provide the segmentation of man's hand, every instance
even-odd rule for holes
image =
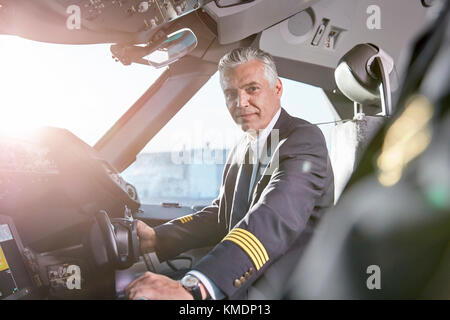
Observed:
[[[137,226],[137,234],[140,241],[140,246],[142,254],[143,253],[147,253],[155,251],[155,247],[156,235],[154,230],[143,222],[142,221],[138,221]]]
[[[171,279],[167,277],[149,272],[147,272],[129,284],[125,290],[128,299],[132,300],[141,298],[145,298],[151,300],[193,300],[193,296],[182,286],[180,282]]]

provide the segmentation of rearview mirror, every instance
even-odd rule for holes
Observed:
[[[150,65],[156,68],[164,67],[178,60],[196,48],[197,44],[197,38],[193,32],[188,28],[184,28],[175,32],[144,47],[133,45],[111,45],[111,52],[116,60],[121,61],[124,65],[128,65],[134,62],[146,65]]]

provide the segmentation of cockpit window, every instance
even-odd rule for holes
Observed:
[[[199,91],[165,126],[147,145],[137,157],[136,162],[122,173],[125,179],[133,184],[137,189],[142,203],[152,203],[173,202],[188,206],[200,206],[207,205],[218,195],[224,166],[227,154],[243,133],[236,125],[228,112],[219,82],[219,76],[217,72]],[[283,78],[284,91],[281,104],[291,115],[299,117],[314,123],[327,123],[319,125],[330,148],[330,137],[334,119],[328,99],[320,88],[315,87]]]
[[[11,36],[0,36],[0,134],[19,135],[30,129],[45,126],[54,126],[68,129],[90,145],[94,145],[133,103],[141,96],[163,71],[136,64],[124,66],[110,58],[109,44],[76,46],[42,43]],[[218,195],[222,172],[228,152],[243,134],[237,127],[228,112],[217,73],[202,88],[165,126],[148,144],[138,156],[136,162],[123,172],[124,178],[136,186],[142,203],[176,202],[187,206],[208,204]],[[292,115],[317,123],[330,122],[334,120],[327,98],[319,88],[282,78],[284,87],[282,106]],[[320,125],[329,146],[332,124]]]
[[[124,66],[112,59],[109,44],[93,45],[66,45],[42,43],[11,36],[1,35],[0,40],[0,133],[11,135],[19,135],[27,130],[43,126],[54,126],[68,129],[89,144],[94,145],[100,138],[145,91],[159,76],[165,69],[156,70],[146,66],[134,64],[129,66]]]

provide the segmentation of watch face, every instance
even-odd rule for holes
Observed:
[[[192,288],[198,286],[199,282],[199,280],[195,277],[188,275],[184,277],[181,282],[182,282],[182,285],[187,288]]]

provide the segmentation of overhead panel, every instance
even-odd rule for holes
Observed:
[[[427,8],[423,6],[421,0],[377,0],[340,0],[338,1],[320,1],[308,8],[263,31],[259,41],[260,48],[267,51],[276,57],[280,65],[280,71],[286,70],[287,77],[299,81],[331,89],[331,84],[334,85],[333,72],[340,58],[348,51],[358,43],[372,43],[379,46],[395,59],[397,63],[402,50],[408,43],[423,27],[426,21]]]
[[[251,35],[258,33],[267,28],[305,9],[319,0],[256,0],[252,2],[226,8],[218,8],[214,2],[207,4],[203,9],[217,22],[217,27],[218,37],[220,44],[229,44],[243,39]]]
[[[159,25],[169,22],[183,15],[191,12],[199,8],[208,1],[198,0],[146,0],[148,1],[139,0],[56,0],[60,7],[64,9],[74,6],[78,6],[81,12],[81,16],[84,21],[88,21],[95,22],[96,25],[105,29],[118,30],[125,32],[138,32],[156,27]]]
[[[44,42],[67,43],[75,44],[111,42],[122,43],[146,43],[155,32],[161,27],[200,8],[212,0],[73,0],[0,0],[0,33],[17,35],[22,37]]]

